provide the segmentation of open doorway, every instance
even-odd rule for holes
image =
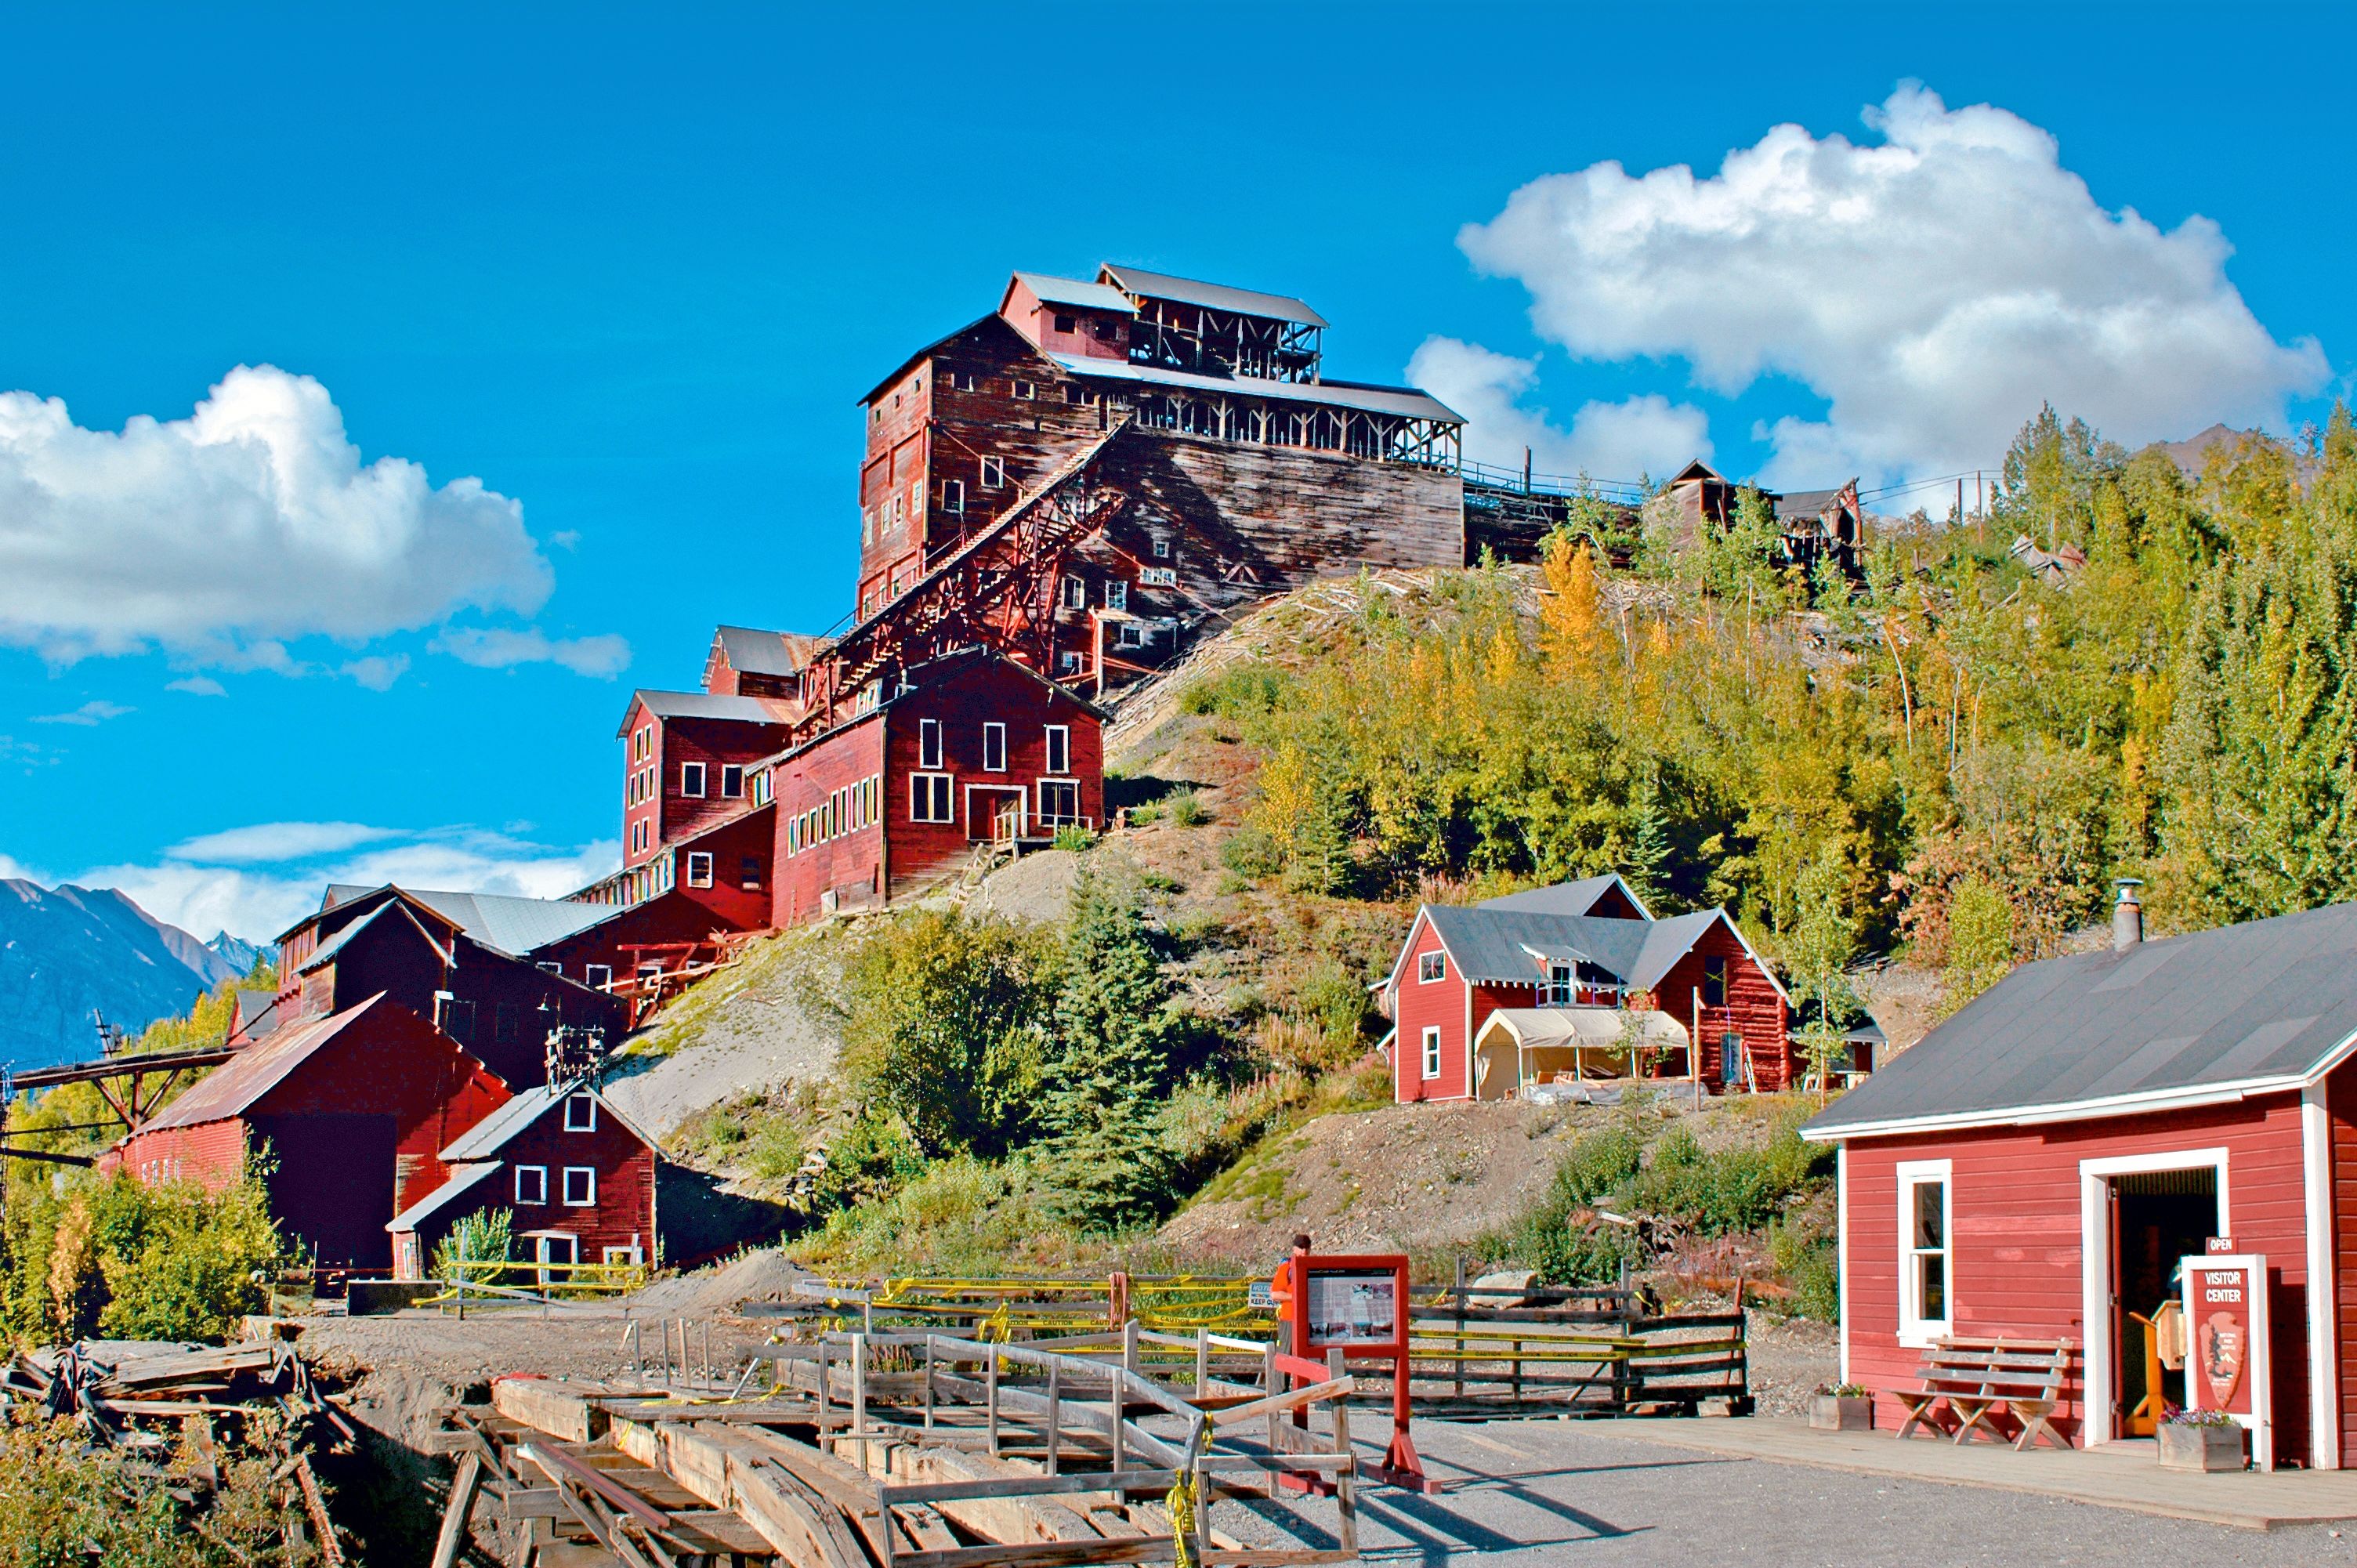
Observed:
[[[2191,1168],[2117,1175],[2109,1178],[2113,1283],[2112,1343],[2115,1348],[2115,1432],[2122,1436],[2150,1436],[2164,1407],[2183,1405],[2185,1397],[2180,1334],[2172,1335],[2164,1305],[2179,1297],[2179,1262],[2185,1255],[2203,1253],[2209,1240],[2219,1233],[2218,1170],[2208,1165]]]

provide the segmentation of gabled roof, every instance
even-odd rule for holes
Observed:
[[[1184,390],[1214,392],[1232,395],[1241,392],[1274,400],[1366,410],[1400,416],[1462,424],[1464,417],[1420,389],[1340,381],[1298,382],[1244,377],[1213,376],[1119,360],[1047,352],[1044,357],[1069,373],[1091,379],[1168,386]]]
[[[1273,318],[1322,328],[1329,324],[1304,302],[1295,298],[1154,273],[1124,263],[1103,263],[1100,276],[1132,296],[1167,299],[1228,313]]]
[[[499,1151],[571,1095],[587,1092],[596,1098],[599,1118],[610,1118],[651,1148],[660,1148],[657,1141],[621,1112],[593,1086],[578,1081],[562,1085],[545,1084],[522,1091],[442,1150],[439,1156],[445,1164],[497,1159]]]
[[[339,1013],[305,1019],[275,1030],[264,1040],[249,1046],[196,1083],[132,1135],[169,1128],[193,1126],[239,1116],[336,1038],[382,1008],[402,1012],[381,993],[356,1007]]]
[[[1475,908],[1583,916],[1590,914],[1607,893],[1617,889],[1646,920],[1652,918],[1643,902],[1617,872],[1481,900]]]
[[[235,994],[236,1012],[232,1028],[252,1039],[257,1040],[275,1030],[284,1019],[275,1010],[277,993],[274,990],[259,990],[240,988]]]
[[[341,884],[328,886],[326,907],[331,908],[378,893],[390,893],[417,903],[453,924],[477,943],[519,959],[544,946],[570,936],[615,914],[609,908],[568,901],[490,894],[414,889],[389,885],[374,889]]]
[[[1419,923],[1429,922],[1463,978],[1472,983],[1535,984],[1544,980],[1550,962],[1585,961],[1604,970],[1629,990],[1651,990],[1714,928],[1723,924],[1789,1006],[1791,1000],[1781,983],[1723,909],[1702,910],[1655,921],[1562,914],[1515,904],[1557,889],[1544,889],[1472,907],[1421,906],[1392,969],[1392,983],[1396,984]],[[1565,903],[1577,903],[1578,894],[1566,892]]]
[[[1846,499],[1854,500],[1855,478],[1843,486],[1825,489],[1776,493],[1774,497],[1775,510],[1780,517],[1816,520],[1835,510],[1842,510]]]
[[[742,673],[792,675],[804,669],[826,639],[816,636],[724,625],[716,628],[716,637],[731,668]]]
[[[1072,306],[1079,308],[1111,312],[1131,317],[1135,313],[1131,298],[1117,289],[1100,283],[1093,283],[1017,270],[1012,275],[1008,290],[1001,297],[1002,311],[1014,282],[1020,281],[1042,304]]]
[[[2073,1120],[2175,1106],[2216,1103],[2311,1085],[2357,1047],[2357,904],[2344,904],[2181,936],[2024,964],[1809,1122],[1803,1134],[1819,1140],[1926,1129]]]
[[[445,942],[425,928],[403,898],[392,897],[323,940],[298,967],[298,973],[307,973],[334,961],[341,948],[381,922],[388,926],[405,923],[419,933],[446,963],[456,963],[455,955]]]
[[[1692,461],[1672,477],[1669,482],[1674,485],[1692,481],[1708,481],[1726,482],[1725,477],[1706,462],[1698,458]]]
[[[626,736],[630,731],[631,715],[641,703],[654,716],[664,719],[713,719],[771,725],[791,724],[798,714],[797,705],[777,698],[640,689],[633,693],[617,733],[617,739]]]
[[[490,1160],[456,1166],[447,1181],[388,1222],[385,1228],[389,1232],[414,1231],[432,1214],[477,1185],[500,1168],[500,1161]]]
[[[933,356],[942,349],[970,334],[995,327],[1022,349],[1037,354],[1036,346],[995,311],[944,335],[913,352],[857,401],[863,406],[873,403],[918,364]]]

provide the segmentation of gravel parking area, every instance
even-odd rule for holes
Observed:
[[[2031,1496],[1710,1455],[1643,1439],[1641,1423],[1547,1422],[1418,1424],[1415,1436],[1428,1471],[1449,1488],[1431,1498],[1378,1487],[1361,1496],[1361,1553],[1369,1563],[1593,1565],[1597,1568],[1747,1563],[1806,1565],[2032,1563],[2076,1568],[2145,1568],[2163,1561],[2249,1564],[2357,1564],[2357,1534],[2316,1526],[2260,1533]],[[1222,1501],[1213,1512],[1217,1528],[1258,1543],[1331,1544],[1332,1504],[1316,1501],[1288,1506]],[[1380,1444],[1361,1444],[1365,1458],[1380,1458]]]

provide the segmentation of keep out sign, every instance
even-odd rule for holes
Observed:
[[[2183,1305],[2190,1340],[2186,1376],[2187,1404],[2192,1408],[2224,1412],[2253,1431],[2253,1452],[2264,1469],[2271,1466],[2268,1346],[2264,1258],[2255,1255],[2186,1257],[2182,1264]]]

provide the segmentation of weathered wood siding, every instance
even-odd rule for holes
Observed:
[[[1733,931],[1724,922],[1713,926],[1667,973],[1655,988],[1656,1005],[1691,1031],[1696,1024],[1695,995],[1705,988],[1706,957],[1725,960],[1727,978],[1726,1005],[1699,1007],[1701,1069],[1705,1083],[1715,1091],[1723,1084],[1722,1036],[1730,1032],[1740,1035],[1751,1059],[1759,1090],[1776,1091],[1792,1086],[1798,1079],[1789,1036],[1789,1010],[1770,977],[1755,963]]]
[[[798,848],[792,847],[796,822],[806,822],[837,791],[856,790],[861,781],[884,774],[884,714],[877,713],[841,727],[778,765],[774,774],[775,819],[772,827],[771,924],[789,928],[817,917],[825,907],[825,896],[833,892],[838,910],[869,908],[882,900],[883,819],[890,813],[889,777],[878,788],[878,820],[822,838],[809,836]]]
[[[2091,1336],[2107,1344],[2111,1326],[2083,1322],[2081,1160],[2226,1148],[2227,1225],[2237,1249],[2267,1257],[2279,1462],[2306,1462],[2308,1444],[2307,1273],[2300,1119],[2298,1095],[2284,1092],[2222,1106],[2013,1129],[1851,1140],[1845,1157],[1846,1316],[1843,1329],[1849,1379],[1878,1391],[1914,1385],[1921,1351],[1899,1343],[1899,1234],[1897,1164],[1907,1161],[1950,1160],[1952,1245],[1949,1287],[1953,1326],[1959,1335],[2072,1338],[2080,1348],[2063,1413],[2075,1441],[2083,1441],[2084,1352]],[[1904,1413],[1885,1394],[1877,1423],[1894,1426]]]
[[[511,1208],[518,1259],[533,1256],[526,1232],[553,1231],[575,1236],[582,1262],[603,1262],[605,1249],[637,1247],[650,1263],[656,1258],[656,1154],[600,1104],[594,1131],[566,1132],[562,1100],[498,1151],[502,1168],[432,1218],[420,1232],[421,1256],[430,1257],[435,1246],[468,1213]],[[565,1204],[564,1170],[570,1165],[596,1172],[595,1202],[585,1207]],[[545,1203],[519,1202],[515,1172],[519,1166],[538,1166],[546,1170]]]
[[[781,725],[719,719],[675,718],[662,722],[658,738],[658,755],[662,762],[660,815],[653,840],[657,848],[694,836],[745,810],[747,785],[741,781],[736,796],[723,796],[724,767],[738,767],[775,754],[785,743],[787,729]],[[683,765],[703,763],[705,772],[705,794],[699,798],[684,794],[682,785]]]

